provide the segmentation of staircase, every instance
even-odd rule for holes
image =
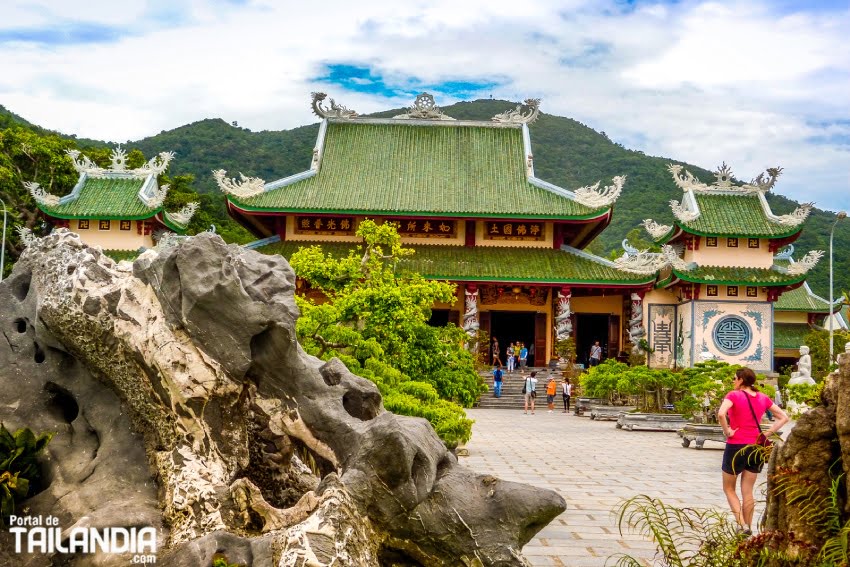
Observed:
[[[522,390],[524,380],[519,372],[509,374],[505,371],[503,377],[501,397],[496,399],[494,394],[492,370],[489,372],[480,374],[484,381],[488,385],[489,391],[482,394],[476,407],[485,408],[508,409],[522,409],[524,401]],[[538,409],[541,403],[544,410],[546,406],[546,387],[549,373],[548,369],[536,368],[527,368],[526,376],[532,371],[537,370],[538,383],[536,388],[537,396],[535,404]],[[561,395],[556,395],[556,402],[561,403]],[[558,392],[560,393],[560,374],[557,378],[559,386]]]

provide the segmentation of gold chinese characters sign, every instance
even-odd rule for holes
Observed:
[[[301,216],[299,215],[295,217],[295,234],[325,235],[353,235],[355,232],[355,224],[353,216]]]
[[[490,240],[513,240],[540,241],[544,240],[544,226],[542,222],[514,222],[488,221],[485,225],[486,229],[485,234],[485,239]]]
[[[425,238],[455,238],[457,227],[456,221],[452,220],[416,219],[387,219],[387,221],[395,224],[398,228],[398,232],[402,237]]]

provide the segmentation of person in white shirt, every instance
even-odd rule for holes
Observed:
[[[590,361],[589,359],[590,366],[596,366],[600,364],[602,356],[602,349],[600,345],[599,341],[596,341],[590,350]]]
[[[562,382],[562,395],[564,406],[564,413],[568,413],[570,409],[570,403],[572,387],[568,377],[564,376]]]
[[[524,387],[524,413],[527,414],[530,406],[532,416],[534,414],[536,393],[537,380],[536,376],[537,372],[533,371],[525,380]]]

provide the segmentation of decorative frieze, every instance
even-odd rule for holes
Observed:
[[[505,304],[520,304],[540,306],[545,306],[548,295],[547,287],[512,285],[503,286],[486,285],[479,288],[481,292],[480,300],[482,305]]]
[[[486,228],[484,236],[485,240],[502,240],[541,241],[545,239],[545,226],[543,222],[527,221],[487,221],[484,226]]]

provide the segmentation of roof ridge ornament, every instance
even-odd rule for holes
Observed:
[[[617,268],[628,273],[643,274],[652,274],[670,266],[674,269],[681,271],[691,271],[699,266],[694,262],[687,262],[681,258],[676,248],[670,245],[663,245],[660,252],[639,251],[628,244],[627,239],[622,242],[625,253],[614,261]]]
[[[781,225],[791,227],[797,226],[803,223],[808,217],[815,203],[808,202],[800,205],[791,213],[784,215],[777,215],[773,220]]]
[[[724,161],[714,173],[716,179],[715,183],[709,185],[701,182],[681,165],[677,164],[668,164],[668,170],[672,174],[675,184],[684,191],[703,192],[728,191],[740,194],[765,193],[771,190],[782,171],[782,167],[772,167],[761,173],[749,183],[738,186],[731,183],[734,177],[732,170]]]
[[[265,187],[265,181],[258,177],[248,177],[240,172],[238,181],[234,178],[230,178],[226,177],[226,170],[220,169],[212,172],[213,176],[222,192],[240,198],[246,198],[255,196],[263,192]]]
[[[613,204],[619,197],[622,191],[626,176],[614,176],[612,185],[608,185],[601,190],[599,188],[601,181],[591,186],[582,187],[574,191],[576,202],[591,208],[596,208],[607,207]]]
[[[793,258],[793,254],[795,249],[793,244],[791,242],[774,255],[774,260],[790,260]]]
[[[93,178],[102,178],[112,173],[124,174],[140,179],[151,175],[158,176],[164,173],[175,156],[174,152],[161,152],[152,158],[145,164],[137,169],[126,170],[126,163],[127,153],[120,145],[112,149],[110,156],[111,168],[101,168],[89,158],[76,149],[69,149],[64,152],[71,158],[74,167],[77,172]]]
[[[672,226],[668,225],[662,225],[651,219],[643,219],[642,225],[651,237],[656,240],[661,238],[667,234],[671,230]]]
[[[522,114],[522,105],[518,104],[515,109],[509,110],[493,116],[491,120],[498,123],[519,124],[530,124],[536,121],[539,116],[539,107],[542,99],[528,98],[523,103],[531,110],[526,114]]]
[[[786,274],[795,276],[799,275],[803,275],[807,273],[817,265],[819,261],[825,254],[825,252],[820,250],[813,250],[810,251],[798,261],[792,263],[786,268],[780,268],[780,270],[784,270]]]
[[[358,116],[357,112],[349,109],[343,105],[337,104],[333,98],[329,98],[330,108],[324,108],[321,103],[327,98],[327,94],[322,92],[311,92],[312,101],[311,106],[314,114],[323,119],[332,118],[350,119]]]
[[[191,202],[182,207],[178,212],[170,212],[166,211],[165,214],[172,222],[181,228],[185,228],[191,220],[199,207],[199,202]]]
[[[161,207],[165,199],[170,188],[170,184],[165,184],[158,187],[152,191],[152,195],[148,198],[146,204],[151,208],[157,208]]]
[[[693,221],[699,216],[697,212],[690,210],[683,202],[681,203],[675,199],[670,201],[671,210],[676,218],[685,223]]]
[[[413,105],[409,108],[407,112],[393,117],[395,119],[411,119],[434,120],[456,120],[448,116],[436,105],[434,97],[430,93],[422,92],[416,98]]]
[[[36,202],[45,206],[58,206],[61,198],[48,192],[37,182],[28,181],[23,183],[24,186],[28,191]]]

